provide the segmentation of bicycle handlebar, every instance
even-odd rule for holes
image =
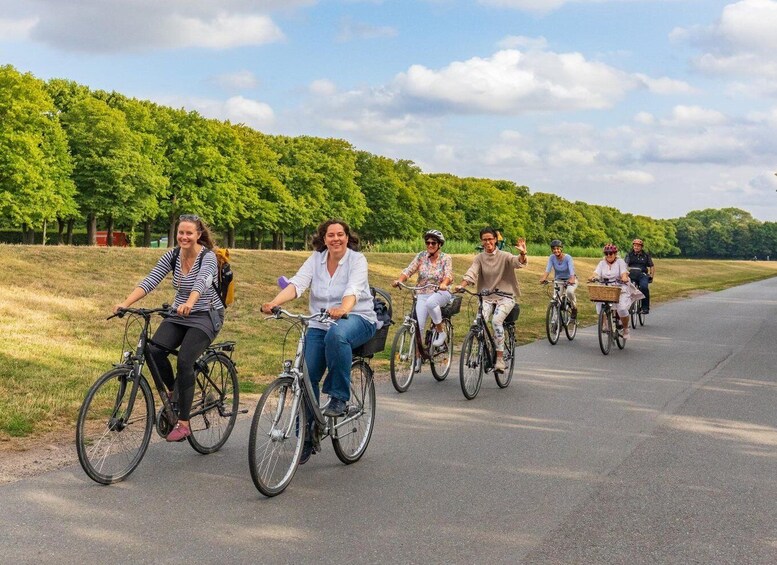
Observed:
[[[159,308],[119,308],[117,312],[105,319],[109,320],[115,317],[123,318],[124,314],[135,314],[147,318],[156,313],[158,313],[163,317],[174,314],[174,312],[169,304],[164,304]]]
[[[265,320],[270,319],[280,319],[284,317],[295,319],[306,322],[313,320],[321,323],[332,324],[336,324],[336,322],[325,309],[321,309],[321,311],[315,314],[311,314],[307,315],[303,314],[294,314],[278,306],[272,307],[272,315],[266,317]],[[348,315],[347,314],[341,317],[343,319],[347,319]]]
[[[432,284],[428,284],[421,286],[413,286],[407,285],[402,282],[398,282],[398,286],[405,289],[413,291],[423,290],[429,288],[433,288],[435,291],[439,289],[439,285]]]
[[[492,295],[495,295],[508,298],[513,298],[513,295],[510,293],[504,292],[497,289],[492,290],[488,289],[484,289],[478,292],[469,291],[464,286],[455,292],[460,293],[466,293],[475,296],[484,297]]]

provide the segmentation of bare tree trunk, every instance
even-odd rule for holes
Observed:
[[[151,243],[151,222],[145,221],[143,227],[144,231],[143,236],[143,247],[150,247]]]
[[[256,231],[255,229],[251,229],[250,234],[250,243],[249,248],[252,249],[256,249]]]
[[[65,221],[61,218],[57,218],[58,227],[57,244],[61,246],[64,242],[64,236],[63,234],[65,226]]]
[[[66,243],[68,245],[73,245],[73,232],[75,221],[76,220],[72,218],[67,220]]]
[[[47,220],[44,219],[43,223],[42,234],[42,245],[46,246],[47,230]]]
[[[112,248],[113,244],[114,219],[112,215],[109,215],[108,218],[106,238],[106,245]]]
[[[175,215],[171,212],[169,224],[168,239],[167,248],[174,247],[175,241],[176,220]]]
[[[229,248],[233,248],[235,247],[236,235],[235,229],[233,227],[229,227],[227,231],[227,247]]]
[[[96,246],[97,242],[96,243],[97,220],[95,214],[89,213],[87,216],[87,245]]]

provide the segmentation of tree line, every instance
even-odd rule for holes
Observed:
[[[358,150],[344,140],[264,134],[244,125],[204,118],[196,112],[173,108],[87,87],[62,78],[43,81],[10,65],[0,66],[0,209],[3,227],[22,230],[25,241],[32,243],[35,231],[56,230],[58,243],[71,243],[75,224],[85,225],[88,243],[95,244],[98,226],[108,231],[108,243],[115,228],[136,234],[142,245],[149,246],[153,233],[168,232],[168,246],[173,244],[176,219],[181,213],[197,213],[224,237],[226,246],[234,247],[238,234],[257,249],[265,243],[282,250],[288,237],[306,240],[323,218],[337,217],[349,222],[365,241],[412,238],[431,226],[458,239],[475,239],[480,228],[489,225],[501,228],[508,238],[521,235],[534,242],[561,238],[567,245],[594,247],[610,241],[626,246],[634,236],[644,238],[650,251],[659,256],[745,257],[774,254],[777,249],[777,224],[758,222],[746,212],[734,209],[699,211],[671,221],[624,213],[612,207],[573,202],[552,194],[536,193],[511,181],[424,173],[410,160],[395,160]]]

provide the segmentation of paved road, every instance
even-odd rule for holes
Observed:
[[[353,466],[342,466],[329,445],[298,472],[287,492],[271,500],[254,489],[247,468],[247,420],[243,420],[222,452],[199,457],[187,444],[153,444],[140,467],[127,481],[107,488],[91,482],[77,466],[0,487],[0,562],[5,563],[309,563],[737,563],[775,563],[777,559],[777,386],[775,379],[777,328],[777,278],[657,307],[623,350],[602,356],[592,328],[581,331],[573,343],[563,338],[555,348],[544,341],[519,348],[522,363],[508,389],[500,390],[489,376],[475,401],[463,399],[455,372],[443,384],[422,373],[403,396],[395,393],[387,381],[378,387],[378,418],[373,439],[363,460]]]

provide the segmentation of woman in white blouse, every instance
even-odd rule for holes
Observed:
[[[333,325],[311,322],[307,337],[304,355],[309,377],[318,397],[318,384],[325,370],[329,370],[321,390],[331,398],[324,412],[325,416],[339,416],[346,412],[346,403],[350,397],[350,371],[353,349],[369,341],[375,335],[377,319],[368,281],[368,268],[365,256],[357,251],[359,240],[344,221],[331,219],[320,224],[312,241],[315,251],[305,262],[283,290],[271,301],[263,304],[262,311],[269,314],[273,307],[281,305],[302,295],[310,287],[309,309],[311,314],[318,313],[323,307],[337,322]],[[306,444],[303,453],[303,461],[309,457],[312,447]]]
[[[618,283],[623,285],[621,291],[620,298],[616,308],[623,328],[623,335],[624,339],[629,339],[629,309],[632,299],[628,288],[629,278],[629,269],[624,260],[617,256],[618,248],[613,244],[606,244],[603,249],[604,257],[597,266],[592,277],[588,280],[598,280],[610,283]],[[596,302],[597,315],[602,307],[600,302]]]

